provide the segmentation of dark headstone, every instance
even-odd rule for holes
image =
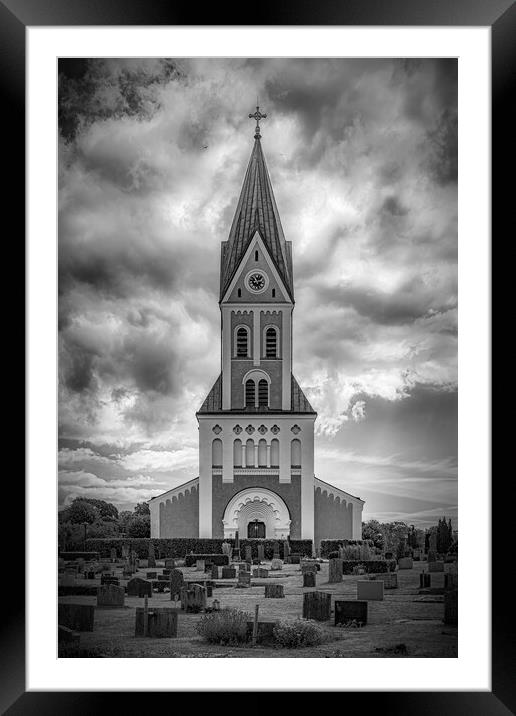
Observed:
[[[236,571],[234,568],[230,567],[222,567],[222,579],[232,579],[236,578]]]
[[[147,613],[147,636],[151,638],[173,638],[177,637],[177,631],[178,617],[177,610],[172,608],[154,607],[149,607]],[[135,630],[135,636],[140,637],[144,636],[144,607],[136,607]]]
[[[429,573],[421,572],[419,576],[420,578],[420,588],[429,588],[431,585],[431,576]]]
[[[170,573],[170,599],[176,601],[179,596],[180,591],[184,584],[184,579],[183,575],[181,571],[177,569],[172,569]]]
[[[66,646],[73,646],[78,647],[80,642],[80,635],[77,631],[73,631],[73,630],[63,625],[58,625],[58,644]]]
[[[58,624],[65,626],[75,631],[93,631],[94,617],[94,613],[95,607],[90,604],[58,604]]]
[[[250,586],[251,580],[251,573],[247,571],[240,571],[238,577],[238,581],[237,586],[240,587],[245,587]]]
[[[148,571],[150,572],[146,572],[146,578],[150,580],[152,579],[156,579],[157,577],[157,572],[153,571]]]
[[[182,587],[180,592],[181,604],[181,608],[188,613],[198,613],[205,610],[206,606],[206,602],[207,592],[206,588],[194,583],[190,588]]]
[[[318,570],[319,565],[317,563],[313,562],[302,562],[300,566],[300,570],[302,574],[304,574],[308,572],[312,572],[316,573]]]
[[[97,607],[123,607],[125,598],[125,589],[122,587],[110,584],[102,585],[97,589]]]
[[[343,574],[343,560],[339,558],[334,558],[329,560],[329,570],[328,583],[334,583],[341,582]]]
[[[335,600],[335,625],[340,624],[348,624],[354,621],[363,626],[367,623],[367,601],[349,600]]]
[[[302,555],[298,554],[291,553],[289,557],[290,563],[291,564],[300,564],[301,560],[301,556]]]
[[[303,588],[316,587],[316,572],[310,571],[309,572],[305,572],[303,575]]]
[[[266,584],[265,587],[265,595],[264,593],[265,598],[284,598],[284,589],[283,585],[277,584]]]
[[[102,575],[101,578],[101,585],[112,585],[119,586],[119,578],[112,576]]]
[[[211,572],[211,578],[215,580],[219,579],[219,567],[216,565],[212,565]]]
[[[458,589],[455,588],[444,591],[444,623],[448,625],[457,625],[458,621]]]
[[[173,558],[166,558],[164,561],[165,567],[170,569],[174,569],[175,567],[175,559]]]
[[[257,554],[258,558],[262,563],[265,559],[265,552],[264,545],[262,544],[258,544],[257,549]]]
[[[246,562],[252,562],[252,549],[249,545],[245,547],[245,558]]]
[[[267,578],[269,574],[269,570],[268,570],[264,568],[254,568],[252,572],[252,576],[256,578]]]
[[[302,616],[306,619],[313,619],[319,621],[326,621],[330,619],[331,613],[331,593],[319,592],[306,592],[303,597],[303,609]]]
[[[273,631],[277,623],[273,621],[269,622],[263,621],[259,621],[257,625],[257,643],[273,641],[274,638]],[[247,621],[247,635],[249,640],[251,639],[253,632],[254,621]]]
[[[130,596],[144,597],[146,595],[150,597],[152,596],[152,586],[151,582],[142,578],[136,577],[128,581],[127,587],[127,595]]]

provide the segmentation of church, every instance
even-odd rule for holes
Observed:
[[[312,540],[316,548],[323,539],[361,539],[363,500],[325,482],[314,475],[314,427],[317,414],[293,374],[292,335],[294,292],[292,243],[285,239],[262,147],[260,121],[267,116],[257,109],[248,116],[256,121],[253,147],[228,239],[222,242],[220,258],[221,372],[196,414],[199,430],[199,476],[150,500],[151,537],[233,538],[237,530],[241,538],[292,539]]]

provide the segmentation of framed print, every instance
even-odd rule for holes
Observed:
[[[241,25],[209,10],[205,25],[191,24],[189,14],[169,15],[159,3],[106,4],[98,15],[84,4],[12,3],[2,8],[8,73],[3,73],[14,137],[20,137],[24,108],[27,122],[27,382],[26,595],[12,599],[4,707],[11,713],[96,706],[99,691],[346,691],[346,697],[375,699],[411,714],[431,704],[445,712],[499,713],[514,707],[510,673],[511,654],[495,592],[491,624],[491,577],[501,573],[500,554],[490,546],[507,540],[500,485],[490,483],[490,211],[501,217],[508,188],[494,177],[490,206],[490,90],[492,94],[493,158],[503,161],[514,17],[512,3],[435,5],[393,3],[382,13],[364,3],[261,10]]]

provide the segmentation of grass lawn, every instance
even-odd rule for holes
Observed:
[[[114,657],[221,658],[262,657],[266,658],[341,657],[457,657],[457,627],[443,625],[444,605],[442,596],[419,595],[419,574],[426,566],[426,562],[414,562],[414,569],[398,571],[398,589],[384,590],[384,601],[368,602],[368,624],[363,628],[343,629],[333,626],[333,620],[322,624],[329,639],[319,646],[300,649],[289,649],[261,646],[230,647],[206,644],[196,633],[195,626],[202,615],[180,613],[178,619],[178,638],[135,638],[135,608],[143,605],[144,599],[126,596],[124,608],[95,608],[94,632],[81,632],[79,657]],[[219,580],[207,605],[216,597],[223,607],[233,607],[249,612],[251,618],[258,603],[260,620],[267,621],[301,617],[303,593],[312,589],[303,589],[299,565],[284,565],[283,570],[266,579],[252,578],[253,587],[235,589],[236,580]],[[364,577],[345,576],[340,584],[327,584],[328,564],[324,563],[317,575],[317,589],[332,593],[332,610],[334,599],[356,599],[356,580]],[[268,582],[284,584],[285,599],[265,599],[263,585]],[[169,593],[153,593],[148,606],[173,607]],[[60,603],[96,603],[95,596],[68,596],[59,598]],[[209,579],[209,575],[202,575],[193,568],[181,568],[186,579]],[[444,574],[436,573],[432,575],[432,587],[444,585]],[[77,581],[88,586],[100,584],[100,580]],[[446,570],[456,570],[456,565],[446,564]],[[144,571],[134,575],[145,577]],[[114,568],[117,575],[122,569]]]

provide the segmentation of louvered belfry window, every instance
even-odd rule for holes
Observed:
[[[269,328],[266,332],[266,358],[277,358],[277,336],[275,328]]]
[[[237,332],[237,357],[248,357],[248,334],[246,328],[239,328]]]
[[[258,384],[258,397],[259,407],[268,407],[268,386],[267,381],[262,379]]]
[[[255,384],[253,380],[247,380],[245,386],[245,407],[255,407]]]

